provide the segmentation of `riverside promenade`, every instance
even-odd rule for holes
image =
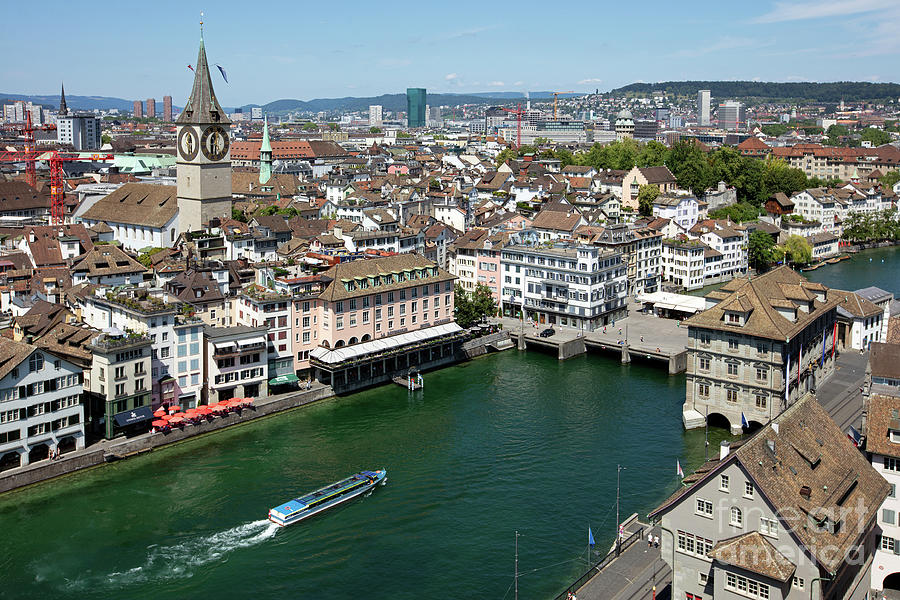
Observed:
[[[578,600],[648,600],[652,598],[654,585],[657,598],[664,598],[671,581],[671,570],[661,558],[660,548],[648,545],[647,540],[648,533],[655,538],[660,534],[659,529],[638,521],[637,514],[632,514],[622,525],[624,532],[622,549],[617,557],[615,553],[615,545],[610,549],[610,553],[585,573],[572,585],[557,596],[555,600],[565,600],[571,592]]]
[[[147,433],[131,437],[120,437],[110,440],[101,440],[82,449],[63,454],[59,459],[53,460],[46,459],[0,473],[0,493],[52,479],[165,446],[295,408],[334,396],[331,387],[314,382],[310,390],[299,390],[257,399],[252,408],[248,408],[193,425],[187,425],[182,428],[174,428],[168,433]]]

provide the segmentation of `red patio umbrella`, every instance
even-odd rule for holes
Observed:
[[[154,427],[164,427],[168,424],[167,420],[159,419],[157,420],[152,421],[151,425]]]
[[[184,417],[174,416],[169,420],[170,425],[171,424],[176,424],[180,423],[184,421]]]
[[[170,406],[168,409],[170,413],[176,413],[180,411],[181,411],[181,407],[177,405],[172,405],[174,406]]]
[[[172,419],[173,417],[173,415],[165,415],[161,417],[161,420],[168,421]]]
[[[165,409],[159,408],[161,409],[159,409],[153,413],[154,416],[160,418],[166,414],[167,414]]]
[[[207,415],[211,413],[212,413],[212,409],[210,407],[203,405],[205,406],[198,407],[196,410],[197,414],[203,415]]]
[[[174,414],[173,417],[179,417],[183,419],[184,418],[187,416],[184,412],[178,412]]]
[[[243,404],[252,404],[254,401],[254,399],[249,397],[245,398],[243,398],[242,401]]]
[[[242,405],[242,399],[238,398],[234,398],[228,401],[227,400],[226,406],[231,407],[238,407]]]
[[[212,407],[212,411],[215,412],[223,412],[228,410],[227,406],[223,404],[217,404]]]

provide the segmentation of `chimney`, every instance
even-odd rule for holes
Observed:
[[[36,240],[36,238],[34,230],[32,228],[29,233],[29,241],[30,243],[34,243]]]
[[[779,434],[779,423],[775,422],[773,422],[772,425],[772,430],[773,430],[775,434]]]
[[[340,238],[342,235],[342,228],[337,226],[333,228],[333,235],[336,237]]]
[[[729,455],[730,451],[730,442],[726,440],[722,440],[720,448],[719,460],[723,460]]]

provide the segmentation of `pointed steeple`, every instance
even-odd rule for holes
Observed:
[[[266,184],[271,177],[272,159],[272,147],[270,141],[268,132],[267,117],[264,120],[263,137],[260,149],[260,165],[259,180],[260,184]]]
[[[208,124],[212,123],[231,124],[227,115],[217,101],[213,87],[202,34],[202,22],[199,52],[194,71],[195,75],[192,91],[184,109],[176,120],[176,124]]]
[[[64,84],[61,84],[61,95],[59,109],[58,114],[61,116],[68,116],[68,111],[65,98],[64,88]]]

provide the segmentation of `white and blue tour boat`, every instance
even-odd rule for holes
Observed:
[[[269,510],[268,516],[269,520],[278,525],[284,527],[295,523],[359,496],[371,490],[377,485],[386,483],[387,474],[385,469],[373,471],[362,471],[342,480],[284,503]]]

